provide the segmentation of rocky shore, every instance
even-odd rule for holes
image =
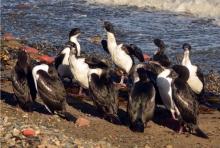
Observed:
[[[102,119],[100,115],[96,110],[91,101],[87,98],[72,98],[70,95],[67,99],[68,105],[68,110],[79,118],[89,121],[86,125],[82,124],[75,124],[64,119],[56,115],[52,116],[48,113],[39,97],[37,99],[33,107],[34,113],[27,113],[20,109],[15,107],[16,102],[13,98],[13,92],[10,80],[11,70],[16,62],[16,54],[19,50],[24,48],[29,51],[30,57],[30,63],[34,65],[38,62],[53,62],[53,57],[61,50],[62,46],[53,47],[52,45],[44,43],[29,43],[27,39],[23,38],[13,38],[12,34],[2,35],[0,48],[1,54],[1,123],[0,127],[1,133],[1,148],[21,148],[25,147],[30,148],[101,148],[112,148],[116,147],[129,148],[143,148],[158,147],[175,148],[179,147],[208,148],[219,148],[220,132],[220,74],[220,52],[216,50],[206,51],[199,51],[193,54],[192,60],[199,65],[205,74],[205,90],[207,99],[211,105],[211,107],[200,105],[200,120],[199,124],[201,129],[211,138],[207,140],[200,138],[193,134],[189,136],[175,134],[174,130],[178,130],[178,122],[171,119],[169,113],[165,110],[164,106],[157,106],[153,118],[149,123],[143,134],[132,133],[129,129],[129,121],[126,113],[127,95],[128,88],[119,90],[119,95],[120,105],[119,116],[122,120],[123,126],[114,125]],[[181,62],[182,53],[178,53],[174,55],[167,53],[173,62],[177,64]],[[107,62],[113,68],[113,65],[108,56],[104,56],[98,53],[94,53],[95,56]],[[78,86],[74,84],[66,87],[67,92],[78,92]],[[112,68],[112,74],[118,82],[117,70]]]

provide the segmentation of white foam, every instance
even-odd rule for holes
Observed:
[[[87,2],[92,3],[96,2],[99,3],[109,5],[126,5],[130,6],[147,7],[155,8],[161,10],[166,10],[181,13],[183,12],[190,13],[199,17],[203,17],[208,18],[215,19],[214,23],[219,26],[220,26],[220,0],[134,0],[136,1],[130,0],[87,0]]]

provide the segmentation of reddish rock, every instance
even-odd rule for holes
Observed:
[[[26,136],[34,136],[35,135],[35,131],[32,129],[26,129],[23,131],[23,135]]]
[[[79,126],[82,126],[89,125],[90,121],[86,119],[83,118],[79,118],[77,119],[75,124]]]
[[[143,54],[143,56],[145,60],[150,58],[151,57],[145,54]]]
[[[42,55],[44,56],[40,56],[39,59],[40,61],[45,62],[51,63],[54,62],[54,58],[50,57],[46,55]]]
[[[31,8],[31,6],[26,4],[18,4],[17,7],[21,9],[27,9]]]
[[[5,34],[1,37],[3,38],[12,39],[13,37],[11,33],[6,33],[8,34]]]
[[[39,52],[37,49],[26,46],[22,46],[21,48],[20,46],[20,50],[26,50],[26,52],[31,53],[38,54]]]

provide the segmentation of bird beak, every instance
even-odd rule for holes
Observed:
[[[104,25],[104,23],[103,18],[102,20],[99,16],[99,18],[103,25]]]
[[[154,43],[154,40],[153,40],[149,38],[146,38],[150,41],[148,42]]]

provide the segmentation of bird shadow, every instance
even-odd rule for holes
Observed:
[[[90,114],[92,116],[100,118],[103,118],[101,114],[98,111],[95,106],[94,106],[92,101],[88,101],[76,100],[72,99],[74,98],[67,97],[67,101],[68,105],[81,112],[85,114]],[[127,126],[129,123],[128,117],[127,116],[127,112],[126,112],[122,109],[119,108],[118,111],[118,115],[122,123],[122,125],[123,125]]]
[[[4,91],[1,90],[1,100],[5,102],[7,104],[15,108],[17,107],[17,102],[14,98],[13,96],[14,96],[13,94],[8,92]],[[42,114],[50,115],[50,113],[46,110],[45,106],[35,101],[34,102],[32,108],[34,109],[32,110]],[[21,108],[22,110],[24,109],[22,108]]]
[[[167,109],[156,105],[155,108],[154,115],[152,119],[152,121],[156,124],[160,126],[163,126],[175,131],[179,130],[180,126],[178,121],[173,119],[171,114]]]

